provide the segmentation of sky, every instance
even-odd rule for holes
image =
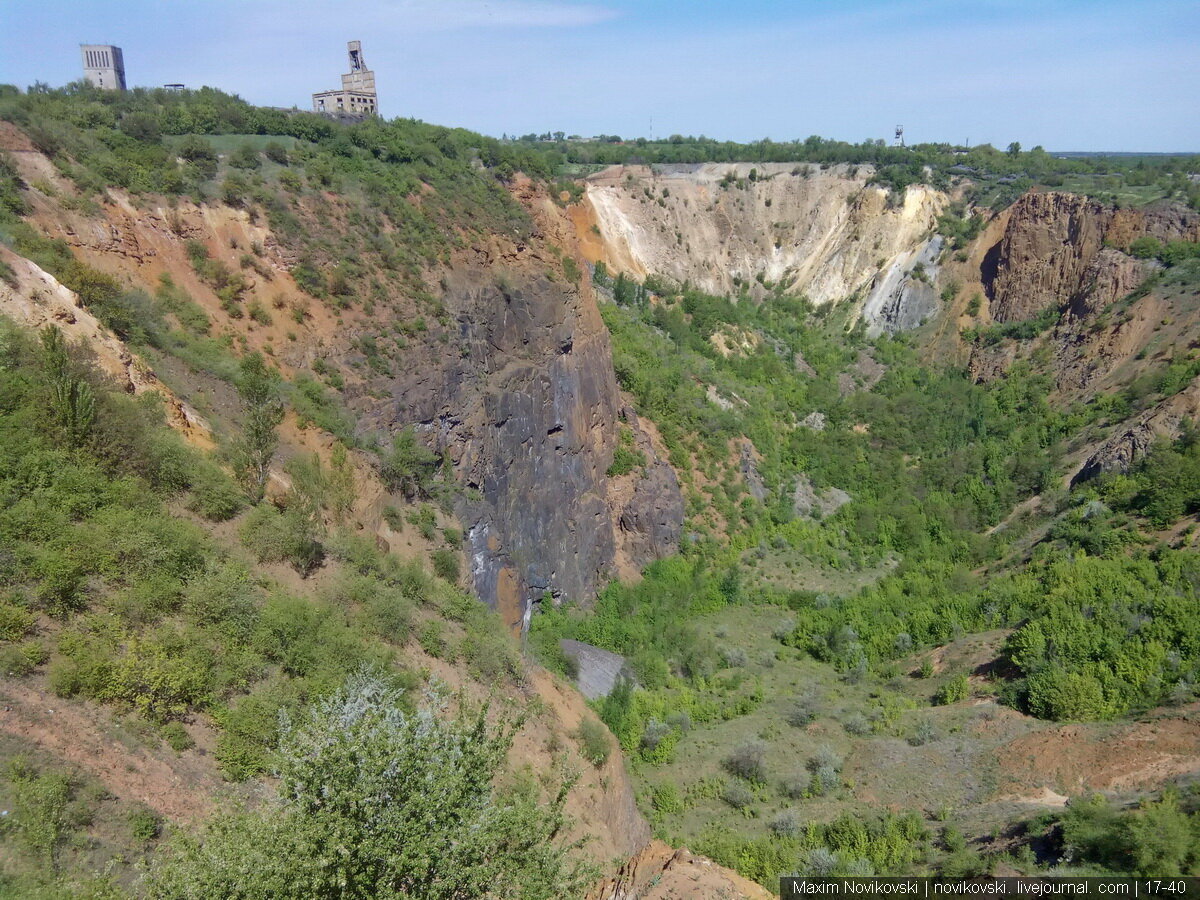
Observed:
[[[130,85],[151,86],[175,82],[216,87],[262,105],[309,108],[311,92],[338,87],[347,66],[345,41],[361,39],[366,64],[376,72],[381,112],[495,135],[551,132],[663,137],[678,133],[742,141],[763,138],[785,141],[814,135],[851,141],[890,137],[900,123],[910,144],[928,141],[1039,145],[1049,150],[1200,151],[1200,4],[1194,0],[742,0],[110,0],[0,0],[0,83],[61,85],[82,76],[78,43],[111,43],[122,47]]]

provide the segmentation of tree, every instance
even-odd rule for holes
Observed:
[[[51,423],[59,435],[70,447],[77,448],[83,446],[91,433],[95,420],[95,395],[90,385],[75,371],[63,335],[56,327],[48,326],[41,333],[42,357],[43,368],[46,376],[45,388],[48,393]]]
[[[259,813],[222,815],[199,836],[178,838],[162,863],[150,875],[150,895],[157,898],[210,897],[469,898],[489,896],[542,900],[579,895],[595,873],[572,858],[577,845],[565,842],[563,805],[572,780],[564,780],[549,803],[539,803],[534,788],[504,792],[495,785],[522,719],[490,715],[488,707],[462,708],[451,717],[434,704],[406,712],[403,696],[379,676],[363,673],[351,679],[338,693],[317,703],[298,725],[284,724],[278,761],[279,795],[277,807]]]
[[[1137,872],[1143,875],[1181,875],[1188,871],[1186,864],[1189,856],[1198,848],[1188,816],[1179,806],[1178,799],[1173,793],[1166,793],[1158,802],[1144,802],[1139,810],[1130,817],[1128,824],[1129,841]]]
[[[1020,142],[1013,142],[1008,145],[1007,150],[1008,155],[1015,158],[1020,154],[1022,148]]]
[[[394,435],[391,450],[382,459],[381,474],[390,490],[402,492],[409,499],[427,495],[430,483],[438,464],[438,456],[418,441],[412,426],[403,429]]]
[[[278,442],[277,428],[283,417],[283,407],[278,397],[277,377],[268,367],[260,354],[254,353],[243,358],[236,383],[237,390],[242,400],[244,415],[242,435],[235,447],[235,466],[245,488],[255,502],[262,499],[270,467]]]

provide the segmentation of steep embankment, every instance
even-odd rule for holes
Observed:
[[[450,344],[429,340],[409,346],[404,370],[373,385],[386,391],[386,400],[374,402],[364,395],[353,399],[366,429],[388,431],[412,421],[454,462],[457,478],[467,492],[456,508],[467,532],[475,589],[514,625],[529,613],[531,603],[545,594],[586,602],[622,559],[641,565],[675,547],[684,514],[679,488],[668,466],[648,465],[629,498],[620,504],[611,496],[606,474],[616,446],[620,402],[608,338],[589,285],[571,282],[562,275],[561,248],[573,256],[574,248],[557,207],[531,187],[520,194],[539,226],[539,237],[527,244],[500,239],[468,251],[443,278],[443,299],[452,322]]]
[[[514,191],[537,225],[529,240],[498,234],[456,253],[430,277],[442,312],[436,319],[409,297],[393,297],[384,309],[334,308],[304,293],[290,273],[298,257],[253,209],[179,201],[170,204],[110,191],[111,202],[92,207],[78,201],[73,186],[14,127],[1,122],[3,143],[29,185],[30,219],[43,234],[65,241],[82,261],[153,293],[164,275],[194,298],[212,322],[214,334],[269,354],[287,377],[319,369],[339,373],[345,384],[340,401],[354,414],[356,432],[364,442],[387,445],[393,432],[410,424],[430,447],[449,458],[461,491],[455,506],[469,540],[467,558],[477,594],[517,628],[544,593],[586,602],[608,577],[672,552],[684,517],[680,490],[669,467],[653,458],[618,495],[610,490],[606,474],[616,446],[620,404],[607,337],[586,278],[581,281],[574,233],[560,208],[527,183]],[[224,302],[188,258],[199,247],[229,272],[241,273],[247,286],[235,303]],[[335,194],[299,206],[314,228],[355,227]],[[176,389],[218,397],[229,388],[180,373]],[[387,336],[394,341],[389,361],[367,356]],[[395,539],[378,515],[374,517],[381,541]]]
[[[593,587],[623,553],[666,552],[666,541],[648,552],[638,527],[618,535],[618,520],[646,496],[609,508],[603,486],[617,427],[617,394],[603,328],[587,299],[527,274],[544,264],[512,263],[522,288],[507,282],[500,296],[486,256],[475,270],[463,264],[447,272],[447,296],[478,353],[470,383],[439,384],[432,390],[446,410],[468,409],[474,431],[458,443],[457,463],[508,476],[518,483],[480,484],[479,495],[462,499],[462,508],[492,519],[507,542],[530,541],[527,564],[547,567],[553,578],[564,570],[553,554],[573,562],[575,549],[561,540],[535,555],[536,529],[560,527],[607,533],[606,555],[584,556],[580,591]],[[267,352],[289,378],[320,359],[344,360],[367,327],[363,314],[338,314],[305,296],[288,273],[288,255],[261,221],[245,209],[139,199],[114,191],[102,204],[82,204],[72,185],[10,129],[5,136],[28,184],[23,193],[34,230],[66,242],[75,258],[131,287],[154,293],[163,278],[192,297],[213,337],[227,337],[222,346]],[[172,753],[144,735],[148,747],[127,752],[121,745],[128,727],[117,710],[81,699],[62,701],[43,674],[34,672],[7,691],[8,712],[0,721],[0,739],[78,780],[100,784],[121,802],[140,803],[177,825],[211,813],[222,781],[213,749],[221,729],[206,715],[191,716],[183,727],[195,747]],[[482,685],[465,661],[400,641],[399,660],[482,702],[499,690],[537,701],[537,709],[516,739],[510,758],[512,768],[549,772],[565,760],[583,773],[566,800],[573,838],[586,839],[585,853],[602,866],[639,851],[649,839],[648,827],[636,808],[622,756],[614,752],[598,767],[584,759],[570,736],[592,715],[578,693],[540,669],[526,671],[520,686],[496,681]],[[180,359],[162,355],[162,375],[94,315],[73,292],[29,259],[0,246],[6,277],[0,280],[0,314],[31,328],[53,326],[86,345],[115,387],[132,394],[162,393],[172,425],[204,449],[213,449],[215,437],[230,439],[231,387],[208,374],[188,371]],[[386,505],[406,506],[380,480],[367,453],[354,452],[350,528],[374,533],[378,544],[425,562],[429,547],[412,548],[378,514]],[[235,315],[188,260],[188,241],[230,266],[255,272],[240,303],[273,309],[276,317]],[[256,579],[317,603],[351,573],[334,558],[305,578],[281,563],[256,567]],[[328,467],[332,437],[301,426],[289,414],[272,475],[280,493],[292,485],[284,461],[316,451]],[[239,522],[213,524],[183,513],[190,527],[201,526],[220,551],[240,559]],[[548,421],[560,423],[574,445],[526,447],[524,458],[515,451]],[[368,393],[363,379],[347,400],[364,411],[359,433],[372,435],[368,412],[397,408]],[[574,490],[594,497],[594,519],[574,525]],[[506,400],[529,407],[529,418],[517,424],[502,415]],[[213,428],[184,397],[198,394],[223,429]],[[37,633],[55,637],[62,625],[44,616]],[[557,490],[560,504],[549,527],[541,520]],[[446,373],[435,366],[423,370],[414,360],[413,370],[430,379]],[[305,311],[299,322],[280,313],[300,303]],[[251,247],[261,248],[247,268],[239,260]],[[540,491],[542,508],[519,501]],[[558,369],[540,354],[566,358]]]
[[[1144,277],[1144,267],[1121,251],[1139,237],[1150,236],[1162,241],[1200,239],[1200,216],[1179,206],[1161,205],[1143,209],[1119,209],[1090,198],[1058,192],[1030,192],[1010,208],[1007,227],[1001,240],[989,249],[983,263],[982,275],[994,322],[1009,323],[1031,318],[1046,308],[1068,306],[1076,316],[1097,311],[1133,290]]]
[[[1089,403],[1106,394],[1128,393],[1139,379],[1150,379],[1134,400],[1147,405],[1085,452],[1076,479],[1130,468],[1160,436],[1176,436],[1183,421],[1200,414],[1200,396],[1194,386],[1179,385],[1167,395],[1158,396],[1150,387],[1156,376],[1187,357],[1200,321],[1193,289],[1174,280],[1157,260],[1134,257],[1127,252],[1139,238],[1152,238],[1161,243],[1200,240],[1200,215],[1179,205],[1159,204],[1141,209],[1119,209],[1088,198],[1059,192],[1027,193],[1004,214],[1001,235],[986,231],[972,254],[981,260],[979,276],[988,304],[985,319],[1007,327],[1048,315],[1053,323],[1023,339],[979,340],[971,351],[968,366],[975,379],[986,381],[1001,378],[1018,359],[1029,359],[1053,381],[1053,401]]]
[[[893,331],[911,327],[934,312],[936,296],[920,272],[934,265],[941,245],[932,232],[937,217],[948,201],[947,195],[927,187],[911,186],[898,204],[886,189],[869,185],[870,167],[763,164],[707,164],[690,166],[613,167],[589,178],[583,207],[574,216],[584,251],[592,262],[603,261],[613,271],[639,276],[655,274],[690,283],[713,294],[737,294],[739,285],[748,285],[752,295],[765,293],[763,282],[778,284],[819,304],[855,298],[872,327]]]

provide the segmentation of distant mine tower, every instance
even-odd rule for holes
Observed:
[[[905,147],[904,138],[904,130],[902,125],[896,125],[895,132],[894,145],[897,147]]]
[[[374,72],[365,66],[360,41],[347,42],[350,72],[341,76],[342,86],[340,90],[333,90],[313,94],[313,112],[337,116],[353,116],[360,117],[377,114],[377,98]]]
[[[94,45],[80,44],[85,79],[96,88],[121,91],[127,90],[122,49],[112,45]]]

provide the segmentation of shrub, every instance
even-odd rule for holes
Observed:
[[[750,806],[755,800],[753,792],[747,785],[739,781],[730,781],[722,788],[721,799],[736,809],[742,810]]]
[[[947,705],[966,699],[969,695],[970,691],[968,678],[964,673],[954,677],[940,687],[933,697],[933,704],[938,705]]]
[[[664,722],[656,719],[651,719],[646,725],[642,735],[641,742],[642,747],[652,751],[656,749],[663,740],[672,732],[672,728]]]
[[[426,653],[439,658],[445,655],[447,648],[442,622],[435,620],[429,620],[421,625],[418,634],[418,641]]]
[[[784,796],[793,799],[802,799],[808,796],[812,778],[811,773],[805,772],[800,772],[788,778],[782,783],[781,790]]]
[[[392,530],[398,532],[402,532],[404,527],[404,517],[399,508],[389,505],[382,510],[382,517]]]
[[[178,754],[195,746],[195,742],[182,724],[177,721],[171,721],[159,730],[165,742]]]
[[[773,833],[781,837],[796,837],[800,832],[800,821],[798,815],[793,811],[788,810],[781,813],[772,819],[768,826]]]
[[[654,809],[662,815],[676,815],[684,811],[685,805],[677,787],[673,782],[666,782],[652,789],[651,802]]]
[[[249,143],[243,143],[230,155],[228,160],[230,165],[236,168],[245,169],[256,169],[260,167],[261,163],[258,151]]]
[[[611,752],[611,742],[608,731],[600,721],[589,717],[583,719],[575,734],[583,757],[596,767],[603,767]]]
[[[937,733],[933,724],[928,719],[922,719],[916,726],[908,738],[908,743],[913,746],[920,746],[937,740]]]
[[[458,583],[460,576],[460,566],[459,555],[454,551],[442,548],[433,551],[432,558],[434,572],[439,577],[454,584]]]
[[[744,649],[735,647],[733,648],[726,648],[721,651],[721,656],[726,666],[731,667],[745,667],[748,663],[748,654]]]
[[[809,786],[809,795],[814,796],[822,796],[840,787],[841,780],[836,769],[828,765],[821,765],[812,770]]]
[[[270,504],[260,504],[247,517],[240,531],[242,541],[255,555],[259,562],[288,562],[299,572],[306,575],[319,565],[324,555],[323,547],[316,539],[314,523],[300,510],[292,509],[282,512]]]
[[[18,641],[33,630],[35,619],[32,613],[25,609],[6,600],[0,600],[0,640],[7,641]]]
[[[809,851],[801,866],[801,874],[808,877],[815,877],[819,878],[832,876],[836,873],[839,867],[838,857],[834,852],[825,847],[818,847]]]
[[[190,476],[191,499],[188,505],[190,510],[212,521],[226,521],[239,513],[245,505],[245,495],[238,485],[217,466],[209,461],[196,458],[194,469]]]
[[[645,465],[646,461],[645,455],[640,451],[620,444],[615,450],[613,460],[606,473],[610,477],[618,477],[629,473],[635,468]]]
[[[520,722],[491,716],[487,708],[467,708],[450,717],[438,706],[412,711],[404,696],[382,678],[363,674],[311,708],[296,724],[283,725],[278,755],[279,802],[258,813],[227,812],[217,817],[199,838],[180,832],[149,874],[148,894],[162,898],[255,896],[356,897],[383,896],[459,897],[492,895],[520,900],[581,895],[596,874],[576,864],[562,831],[567,790],[552,786],[545,804],[532,786],[504,790],[502,772]]]
[[[58,847],[70,829],[72,823],[70,818],[71,784],[67,777],[59,773],[39,772],[27,765],[23,759],[18,758],[10,764],[8,777],[13,799],[13,818],[9,826],[19,839],[48,863],[52,864]]]
[[[723,765],[726,770],[737,777],[756,782],[764,780],[766,772],[766,745],[761,741],[750,741],[739,746],[728,756],[723,761]]]
[[[487,610],[481,610],[478,618],[469,623],[458,653],[473,676],[481,682],[494,685],[502,682],[515,680],[521,672],[521,664],[516,649],[497,618]],[[472,603],[478,602],[469,598]]]
[[[162,822],[159,816],[150,809],[139,809],[131,812],[128,818],[132,839],[141,844],[148,844],[158,839],[162,830]]]
[[[401,645],[406,643],[412,631],[414,608],[413,602],[398,591],[377,586],[366,603],[366,621],[372,631],[389,641]]]
[[[841,770],[843,763],[842,757],[829,745],[821,745],[809,760],[807,766],[810,771],[814,772],[821,768],[830,768],[836,772]]]
[[[49,651],[43,644],[37,641],[29,641],[22,643],[0,647],[0,673],[14,677],[19,677],[29,674],[49,659]]]
[[[812,700],[808,698],[802,698],[795,701],[789,708],[785,715],[786,722],[793,727],[805,727],[816,718]]]
[[[264,148],[263,152],[267,159],[279,165],[289,165],[290,161],[287,149],[280,143],[276,141],[270,141]]]
[[[381,475],[390,490],[399,492],[409,499],[426,496],[439,463],[439,457],[418,440],[413,427],[406,427],[395,434],[390,449],[381,454]]]
[[[214,564],[204,572],[194,577],[184,590],[181,606],[182,611],[187,620],[201,626],[215,626],[224,634],[244,638],[250,634],[256,622],[258,613],[256,602],[259,593],[246,569],[236,563]]]
[[[862,713],[852,713],[843,719],[843,727],[848,734],[859,736],[864,736],[870,733],[872,729],[871,723]]]
[[[427,540],[433,540],[436,535],[436,514],[433,507],[428,504],[421,504],[417,510],[409,514],[408,521],[417,527],[423,538]]]
[[[672,713],[667,716],[666,723],[668,726],[681,732],[686,733],[692,729],[692,719],[690,714],[685,710],[681,710]]]

